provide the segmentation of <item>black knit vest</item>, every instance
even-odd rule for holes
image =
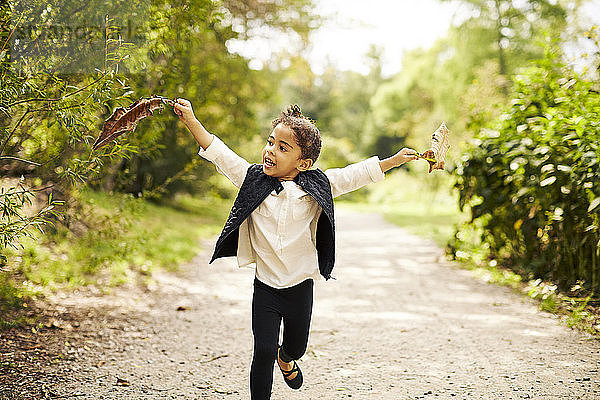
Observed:
[[[274,189],[278,194],[283,188],[281,182],[276,178],[267,175],[263,172],[262,165],[252,164],[248,169],[246,176],[223,229],[216,243],[211,263],[217,258],[237,255],[239,227]],[[316,246],[318,257],[319,271],[326,280],[331,278],[331,274],[335,261],[335,227],[333,198],[329,180],[323,171],[317,170],[300,171],[294,180],[302,189],[314,198],[322,210],[317,223],[316,240]]]

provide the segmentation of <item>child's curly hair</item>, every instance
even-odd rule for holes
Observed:
[[[321,150],[321,137],[320,132],[313,121],[303,115],[298,105],[291,105],[284,111],[282,111],[280,116],[272,121],[273,129],[280,123],[291,129],[294,132],[296,140],[301,149],[301,157],[304,159],[310,159],[316,162]]]

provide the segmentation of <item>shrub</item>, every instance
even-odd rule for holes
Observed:
[[[514,78],[514,99],[505,114],[482,129],[456,169],[460,208],[470,208],[473,223],[482,225],[482,243],[489,247],[489,256],[516,270],[529,278],[539,278],[556,282],[562,290],[581,281],[588,290],[600,291],[600,146],[600,98],[598,82],[577,73],[563,64],[557,51],[547,50],[544,58]]]

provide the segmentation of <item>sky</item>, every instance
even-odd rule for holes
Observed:
[[[430,47],[439,38],[444,37],[451,24],[459,22],[468,14],[467,6],[454,2],[443,2],[433,0],[314,0],[316,5],[315,13],[326,17],[323,25],[311,34],[310,46],[306,55],[314,72],[321,73],[329,62],[341,70],[351,70],[363,73],[368,73],[368,66],[364,63],[366,53],[373,44],[383,49],[383,76],[392,76],[401,70],[403,53],[410,49]],[[289,49],[289,41],[285,36],[266,31],[262,37],[243,42],[235,40],[228,44],[229,49],[249,58],[251,68],[259,69],[272,58],[273,54],[285,49]],[[584,12],[597,24],[600,24],[600,0],[591,0]]]
[[[364,57],[372,44],[383,48],[383,75],[391,75],[401,70],[402,54],[405,50],[429,46],[438,38],[444,36],[458,7],[453,3],[441,3],[437,0],[314,0],[316,6],[315,13],[326,18],[322,26],[311,34],[310,45],[306,56],[315,72],[321,73],[329,61],[339,69],[368,73],[368,68],[364,63]],[[268,62],[274,53],[289,48],[288,38],[284,35],[266,30],[256,38],[245,41],[228,41],[229,50],[240,54],[252,60],[249,64],[251,68],[260,69],[264,62]]]
[[[460,11],[456,4],[447,2],[441,3],[436,0],[399,0],[395,1],[385,0],[316,0],[318,14],[331,17],[311,38],[312,48],[309,54],[309,59],[316,72],[321,71],[329,58],[334,65],[343,70],[352,70],[364,73],[368,73],[368,67],[364,63],[364,56],[372,43],[383,48],[383,74],[388,75],[398,72],[401,68],[402,54],[407,50],[432,45],[437,38],[443,37],[449,28],[455,14]]]

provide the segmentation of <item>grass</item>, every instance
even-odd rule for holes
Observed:
[[[37,241],[28,241],[20,255],[14,259],[19,261],[21,271],[28,281],[44,286],[62,284],[76,286],[96,283],[105,286],[117,285],[128,281],[131,274],[137,272],[148,275],[156,268],[173,270],[199,252],[201,238],[217,235],[228,207],[225,201],[213,199],[194,199],[190,197],[179,197],[171,202],[159,205],[123,194],[110,195],[87,190],[79,194],[81,209],[77,212],[81,218],[72,223],[70,229],[60,226]]]
[[[31,316],[25,313],[19,311],[27,309],[29,301],[37,295],[37,291],[33,290],[29,284],[24,284],[15,280],[12,276],[4,273],[0,273],[0,330],[7,329],[32,322]]]
[[[9,327],[20,322],[13,311],[23,307],[29,299],[48,290],[75,288],[86,285],[95,285],[106,290],[118,285],[138,279],[149,281],[155,269],[175,270],[201,251],[201,240],[217,235],[225,220],[231,202],[214,197],[208,198],[195,198],[183,196],[158,204],[123,194],[109,194],[85,189],[76,195],[78,206],[69,211],[68,226],[57,224],[35,240],[24,240],[22,249],[7,252],[9,268],[0,271],[0,312],[4,317],[0,317],[0,326]]]

